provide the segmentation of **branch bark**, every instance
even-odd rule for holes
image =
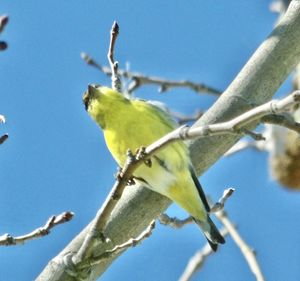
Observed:
[[[194,126],[195,127],[231,119],[250,109],[267,101],[271,98],[282,83],[300,60],[300,0],[293,0],[290,5],[285,15],[271,34],[261,45],[225,92]],[[112,241],[96,244],[93,253],[99,255],[107,250],[123,243],[131,237],[137,237],[149,224],[153,220],[169,206],[170,200],[145,188],[133,186],[125,190],[121,199],[114,210],[107,224],[106,234]],[[65,249],[48,264],[37,279],[38,281],[47,280],[56,281],[61,280],[68,281],[80,279],[85,280],[96,280],[110,265],[118,256],[108,259],[86,272],[72,272],[72,264],[69,257],[79,249],[89,228],[88,225]],[[191,156],[198,176],[206,170],[224,154],[240,137],[235,135],[222,135],[190,141]]]

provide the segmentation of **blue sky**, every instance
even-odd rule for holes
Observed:
[[[79,56],[83,50],[105,65],[110,26],[115,19],[120,23],[120,35],[117,43],[116,56],[122,68],[128,61],[132,70],[173,79],[188,79],[201,82],[220,89],[225,89],[273,27],[277,15],[268,12],[270,1],[178,1],[134,1],[108,0],[67,1],[49,0],[39,1],[1,0],[0,14],[9,14],[10,21],[5,31],[0,36],[10,44],[8,50],[0,53],[0,113],[6,116],[8,122],[0,127],[0,133],[8,132],[11,138],[0,147],[0,207],[0,233],[23,234],[45,223],[49,216],[67,210],[76,212],[73,222],[55,228],[49,236],[20,246],[0,248],[0,281],[33,280],[51,258],[55,256],[94,216],[113,184],[116,165],[106,148],[101,132],[87,115],[82,104],[81,97],[88,84],[94,82],[110,86],[110,80],[101,73],[85,65]],[[219,161],[200,178],[207,193],[217,199],[225,188],[232,186],[236,188],[236,192],[226,207],[231,218],[239,227],[240,233],[251,246],[255,248],[267,280],[295,280],[300,278],[300,229],[297,211],[300,199],[299,194],[285,190],[270,178],[266,154],[249,151]],[[189,226],[181,230],[174,230],[157,225],[153,235],[140,246],[129,250],[110,267],[100,280],[177,280],[191,255],[205,243],[204,238],[196,226]],[[209,259],[195,280],[254,280],[241,254],[229,237],[226,244],[217,254]],[[146,87],[134,94],[140,97],[163,101],[172,109],[185,113],[207,108],[215,99],[209,96],[200,96],[188,90],[180,90],[159,94],[155,87]],[[183,218],[187,214],[172,204],[167,213]],[[288,82],[278,94],[283,94],[291,88]]]

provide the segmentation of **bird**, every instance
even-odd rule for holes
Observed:
[[[126,97],[121,93],[110,88],[95,84],[90,84],[83,95],[83,102],[86,110],[90,116],[98,125],[102,129],[107,147],[119,166],[123,167],[127,158],[126,153],[129,149],[134,152],[141,148],[149,145],[173,130],[176,129],[177,125],[168,112],[161,107],[141,99],[131,98]],[[192,216],[197,225],[199,225],[213,251],[217,250],[218,244],[224,244],[225,240],[209,216],[210,208],[203,190],[198,180],[191,162],[187,145],[182,140],[168,145],[156,153],[151,158],[151,165],[143,164],[136,169],[133,174],[133,178],[144,185],[148,188],[167,197],[177,204]]]

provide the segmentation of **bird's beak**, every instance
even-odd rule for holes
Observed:
[[[100,87],[95,84],[89,84],[88,86],[88,90],[86,91],[90,94],[88,95],[93,95],[93,93],[95,93],[97,87]]]
[[[89,84],[88,87],[87,92],[86,90],[84,94],[83,95],[83,102],[85,106],[85,108],[87,111],[91,100],[95,95],[97,91],[97,87],[98,88],[101,86],[94,84]]]

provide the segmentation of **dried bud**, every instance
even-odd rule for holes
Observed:
[[[7,15],[2,15],[4,16],[0,16],[0,32],[2,32],[4,28],[7,24],[9,19]]]
[[[0,41],[0,51],[6,50],[7,49],[8,45],[5,41]]]

